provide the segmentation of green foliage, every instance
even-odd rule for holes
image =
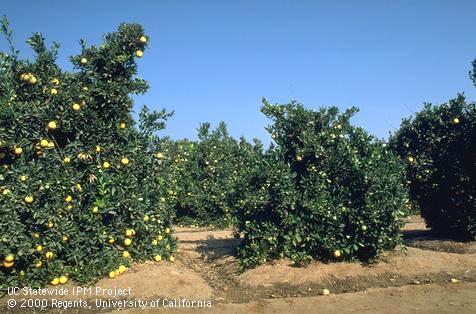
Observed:
[[[170,230],[174,214],[172,204],[163,199],[171,188],[167,180],[155,175],[165,172],[166,163],[154,155],[162,142],[154,134],[165,126],[164,121],[171,115],[164,111],[156,112],[142,111],[138,130],[134,126],[131,111],[133,104],[130,94],[145,93],[148,83],[136,77],[137,65],[134,58],[137,50],[143,51],[146,47],[141,26],[134,24],[121,24],[118,31],[106,35],[101,47],[87,47],[82,41],[82,53],[71,58],[76,70],[72,72],[62,71],[55,63],[59,45],[55,43],[52,48],[47,48],[41,34],[35,34],[27,41],[36,53],[34,61],[18,60],[16,55],[0,54],[0,231],[0,294],[9,286],[42,286],[60,276],[71,278],[80,283],[87,283],[118,269],[119,265],[128,266],[135,260],[151,259],[158,255],[166,259],[174,252],[175,242]],[[11,43],[11,32],[5,19],[2,30]],[[14,257],[14,262],[8,262],[10,254]],[[122,273],[115,271],[112,276]]]
[[[274,122],[268,129],[276,143],[251,167],[244,170],[248,179],[245,189],[249,191],[238,213],[238,232],[244,233],[244,240],[239,252],[243,269],[274,259],[287,257],[299,264],[304,264],[315,258],[345,260],[357,259],[367,261],[374,259],[384,250],[392,249],[401,242],[400,230],[404,207],[408,200],[403,179],[403,165],[387,148],[383,142],[373,138],[361,129],[350,125],[349,120],[357,110],[353,107],[340,115],[336,107],[324,108],[318,111],[309,110],[294,101],[285,105],[271,105],[265,101],[261,111]]]
[[[230,226],[233,222],[233,212],[242,196],[236,192],[240,189],[240,184],[243,177],[242,170],[255,156],[249,153],[259,150],[260,143],[250,144],[243,138],[238,141],[230,136],[225,123],[221,122],[215,130],[210,131],[210,123],[202,123],[198,130],[198,141],[194,142],[186,141],[177,141],[169,153],[173,156],[175,163],[172,176],[178,180],[178,190],[174,191],[177,199],[176,212],[179,223],[199,225]]]
[[[476,59],[472,61],[473,70],[469,72],[470,76],[470,77],[473,82],[473,83],[476,87]]]
[[[393,137],[391,142],[393,148],[406,162],[407,177],[410,182],[410,196],[418,205],[427,224],[435,233],[459,239],[474,239],[476,235],[476,104],[467,104],[462,94],[455,99],[451,100],[446,104],[435,106],[428,104],[415,117],[404,120],[399,130]]]

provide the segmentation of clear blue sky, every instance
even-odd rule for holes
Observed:
[[[442,103],[462,92],[471,100],[476,100],[476,91],[468,77],[471,61],[476,58],[476,1],[232,1],[99,1],[18,0],[1,2],[0,14],[6,14],[14,30],[15,42],[25,58],[31,54],[23,42],[33,32],[40,31],[50,41],[62,43],[59,64],[69,70],[68,56],[79,52],[78,38],[84,38],[90,43],[98,43],[103,33],[115,30],[120,22],[141,22],[150,38],[150,48],[139,62],[139,74],[150,82],[151,88],[147,94],[136,98],[137,105],[146,104],[153,108],[166,108],[177,112],[164,133],[177,138],[195,138],[198,122],[209,121],[215,125],[221,120],[226,120],[234,136],[258,137],[269,143],[264,127],[268,122],[259,111],[261,98],[266,97],[272,102],[285,102],[293,98],[314,109],[322,105],[337,105],[343,109],[355,104],[362,110],[353,121],[381,138],[398,126],[402,118],[419,110],[424,102]],[[0,50],[6,50],[6,42],[1,40]]]

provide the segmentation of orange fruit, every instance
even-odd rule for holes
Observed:
[[[68,279],[68,277],[66,276],[62,276],[59,278],[59,282],[62,284],[63,284],[67,283]]]
[[[54,121],[50,121],[48,124],[48,129],[53,130],[55,130],[57,127],[57,123]]]
[[[75,103],[72,105],[72,106],[73,111],[79,111],[81,108],[79,104]]]
[[[10,254],[8,255],[3,259],[7,262],[13,262],[14,260],[14,255]]]
[[[34,200],[35,199],[31,196],[26,196],[24,199],[25,203],[31,204]]]

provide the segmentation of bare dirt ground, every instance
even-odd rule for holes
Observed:
[[[189,228],[178,228],[176,232],[179,242],[175,263],[146,263],[135,266],[118,279],[102,279],[94,287],[107,288],[131,288],[132,296],[112,298],[116,300],[138,298],[148,301],[149,306],[139,312],[204,313],[292,313],[296,312],[307,313],[349,312],[366,313],[476,313],[476,242],[460,243],[448,240],[434,238],[419,217],[412,217],[404,228],[406,249],[401,248],[389,253],[376,265],[363,265],[359,263],[331,263],[313,262],[306,268],[295,268],[290,261],[282,260],[258,267],[241,274],[238,271],[238,262],[234,255],[240,240],[234,238],[231,230],[212,230]],[[63,312],[69,313],[112,312],[137,313],[137,308],[124,309],[114,304],[101,308],[93,307],[98,295],[84,296],[53,297],[58,299],[71,300],[84,299],[93,305],[92,309],[73,308]],[[168,308],[151,306],[152,302],[159,299],[212,300],[212,308]],[[16,308],[9,311],[4,304],[9,297],[3,297],[0,312],[34,313],[30,310]],[[322,296],[323,289],[329,289],[330,295]],[[69,284],[64,287],[72,289],[75,285]]]

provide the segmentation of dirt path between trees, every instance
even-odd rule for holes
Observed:
[[[175,309],[171,310],[165,309],[148,309],[139,313],[217,313],[228,314],[251,313],[377,313],[416,313],[420,314],[451,313],[476,313],[475,295],[476,287],[475,283],[456,285],[431,285],[370,289],[362,292],[312,297],[297,298],[263,299],[245,303],[219,303],[210,308],[192,309]],[[136,310],[116,312],[127,314],[136,313]]]
[[[178,228],[175,233],[179,240],[175,263],[161,262],[148,262],[135,266],[117,279],[102,279],[94,286],[106,289],[131,289],[133,295],[113,300],[126,300],[139,299],[148,301],[149,307],[139,312],[202,313],[327,313],[332,312],[355,313],[476,313],[476,243],[461,243],[433,238],[420,219],[415,216],[404,228],[406,248],[390,252],[377,264],[369,266],[358,263],[331,263],[313,262],[306,268],[296,268],[288,260],[280,260],[242,273],[238,273],[238,262],[235,256],[235,250],[240,240],[234,238],[231,230],[210,230],[190,228]],[[179,299],[211,301],[212,308],[169,308],[149,306],[158,299]],[[114,304],[103,308],[55,310],[49,312],[76,313],[106,312],[135,313],[140,311],[136,308],[124,309]],[[54,297],[61,300],[75,300],[84,299],[92,305],[98,296],[78,296]],[[8,297],[3,297],[0,312],[23,313],[36,313],[26,309],[8,310],[5,304]],[[328,289],[331,295],[321,296],[323,289]],[[76,286],[70,283],[63,287],[71,289]]]

